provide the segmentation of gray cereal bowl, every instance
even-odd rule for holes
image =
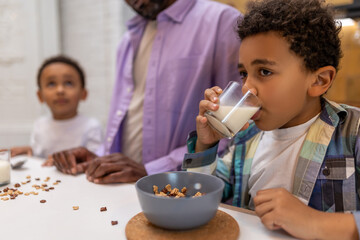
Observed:
[[[162,228],[174,230],[183,230],[195,228],[205,224],[211,220],[215,215],[222,197],[224,186],[224,182],[220,179],[214,176],[200,173],[188,172],[178,171],[180,172],[166,172],[143,177],[137,181],[135,185],[139,201],[144,214],[151,223]],[[160,192],[164,187],[168,184],[181,190],[185,186],[187,189],[186,196],[192,196],[197,192],[205,193],[205,195],[198,197],[191,197],[179,198],[156,196],[153,191],[153,185],[158,186]]]

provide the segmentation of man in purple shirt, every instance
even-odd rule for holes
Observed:
[[[212,86],[225,87],[229,80],[239,81],[237,66],[240,41],[236,36],[235,29],[236,23],[241,15],[236,9],[213,1],[202,0],[125,0],[138,14],[127,23],[128,30],[119,47],[117,54],[117,76],[110,109],[105,141],[96,154],[81,147],[57,153],[52,156],[55,166],[64,173],[74,174],[85,172],[89,181],[97,183],[132,182],[147,174],[176,170],[181,165],[186,148],[187,133],[196,128],[194,120],[198,111],[197,103],[203,98],[203,91]]]

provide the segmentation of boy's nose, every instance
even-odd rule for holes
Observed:
[[[248,91],[250,90],[253,94],[257,95],[257,90],[253,85],[249,84],[248,83],[247,81],[243,86],[242,89],[243,94],[244,94]]]
[[[57,89],[56,89],[58,93],[60,93],[64,92],[64,87],[61,85],[57,86]]]

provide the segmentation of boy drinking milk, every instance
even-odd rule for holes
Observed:
[[[268,229],[283,229],[295,237],[310,239],[357,239],[360,226],[359,198],[360,186],[360,151],[359,124],[360,112],[358,108],[336,103],[328,100],[323,96],[330,87],[335,78],[341,56],[339,33],[341,28],[334,20],[330,7],[320,0],[264,0],[250,3],[248,12],[238,24],[238,33],[241,40],[239,69],[245,87],[256,93],[262,104],[261,108],[252,118],[253,122],[245,127],[234,137],[226,150],[217,154],[218,143],[221,138],[220,134],[210,127],[204,113],[209,110],[216,111],[219,107],[218,97],[222,91],[218,86],[205,90],[205,99],[199,103],[199,114],[196,119],[197,131],[190,134],[188,141],[188,151],[183,162],[183,168],[192,171],[214,173],[225,181],[223,201],[231,202],[235,206],[253,209]]]

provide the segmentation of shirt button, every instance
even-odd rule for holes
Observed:
[[[122,111],[120,110],[119,109],[116,113],[117,116],[121,116],[122,115]]]
[[[324,177],[325,176],[329,176],[330,174],[330,170],[326,167],[325,167],[322,172],[323,172]]]
[[[109,136],[107,139],[108,142],[111,142],[112,140],[111,136],[110,138]]]

